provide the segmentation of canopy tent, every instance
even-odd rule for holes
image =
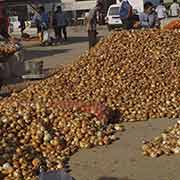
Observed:
[[[51,3],[55,3],[59,2],[60,4],[61,0],[0,0],[0,3],[7,3],[5,4],[14,3],[18,4],[21,3],[19,4],[26,3],[38,4]]]
[[[49,3],[53,4],[57,3],[61,3],[61,0],[0,0],[0,5],[2,2],[3,6],[1,5],[0,7],[13,7],[13,6],[15,7],[19,5],[28,5],[33,9],[36,11],[37,11],[37,5],[38,5],[42,4],[41,5]]]
[[[27,4],[34,8],[33,4],[36,5],[40,4],[53,3],[61,3],[61,0],[0,0],[0,3],[4,3],[6,7],[7,6],[14,5],[18,5]]]

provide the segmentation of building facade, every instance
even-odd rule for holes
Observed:
[[[69,18],[76,19],[84,16],[85,13],[89,11],[89,10],[95,6],[96,2],[96,0],[62,0],[62,3],[61,4],[63,9],[66,13],[67,15],[68,13]]]
[[[96,3],[96,0],[62,0],[62,5],[64,10],[67,11],[77,11],[84,10],[88,10],[94,7]]]

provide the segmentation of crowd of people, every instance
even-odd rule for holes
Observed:
[[[160,26],[164,24],[164,20],[170,15],[173,17],[176,17],[180,15],[180,7],[176,0],[172,0],[174,1],[168,11],[163,3],[163,0],[160,0],[160,4],[155,7],[151,1],[144,3],[144,11],[139,14],[134,14],[133,8],[128,0],[120,0],[121,6],[119,13],[123,26],[126,29],[152,28],[160,28]],[[36,25],[39,38],[41,45],[52,39],[50,36],[48,29],[53,28],[55,36],[53,36],[53,41],[58,42],[67,41],[67,28],[68,22],[64,12],[63,11],[61,6],[58,6],[55,12],[52,13],[51,16],[45,11],[44,7],[40,7],[37,12],[32,19]],[[95,8],[91,9],[86,18],[87,22],[87,28],[89,40],[89,45],[90,47],[94,45],[96,41],[96,37],[97,33],[96,29],[97,19],[98,13],[99,15],[104,8],[103,0],[98,0]],[[26,27],[24,18],[21,15],[19,18],[20,25],[19,27],[21,31],[22,37],[24,31]]]
[[[52,21],[51,23],[50,17],[47,12],[46,13],[44,7],[40,7],[38,13],[35,15],[34,16],[33,20],[36,25],[38,34],[40,41],[42,44],[46,43],[49,39],[50,36],[48,30],[50,26],[50,25],[52,22],[53,30],[54,28],[55,39],[53,39],[57,42],[62,42],[63,40],[66,41],[67,39],[67,32],[66,28],[68,24],[67,18],[62,10],[61,6],[58,6],[56,9],[56,10],[52,16]],[[63,37],[62,35],[63,33]]]
[[[168,11],[168,10],[165,6],[163,0],[160,0],[160,4],[157,6],[156,6],[150,1],[145,3],[144,6],[144,12],[143,12],[138,15],[135,15],[134,16],[132,7],[128,0],[120,0],[120,1],[122,4],[120,10],[120,17],[124,26],[126,29],[139,28],[158,28],[162,25],[164,24],[164,20],[169,16],[174,17],[176,17],[180,15],[180,7],[176,0],[174,0]]]
[[[163,0],[160,0],[160,4],[156,7],[151,1],[144,3],[144,11],[139,14],[134,14],[133,8],[128,0],[119,0],[121,4],[121,7],[119,11],[119,15],[122,22],[124,28],[127,29],[153,28],[160,28],[160,26],[164,24],[164,20],[169,16],[176,17],[180,15],[180,7],[176,0],[172,3],[168,11],[163,2]],[[37,30],[40,42],[43,44],[48,41],[52,39],[49,33],[48,28],[52,28],[54,31],[53,41],[58,42],[67,41],[67,31],[68,21],[63,11],[61,6],[58,6],[55,11],[50,15],[46,12],[44,7],[40,6],[37,13],[33,16],[32,20],[36,25]],[[97,19],[98,16],[104,8],[103,0],[97,0],[97,4],[96,4],[95,8],[91,9],[86,18],[87,22],[87,28],[89,40],[89,46],[92,47],[96,42],[96,37],[97,33],[96,29]],[[25,21],[23,16],[19,16],[20,28],[22,36],[26,27]],[[9,35],[3,30],[6,28],[1,28],[1,33],[5,36]]]
[[[144,6],[144,11],[139,14],[134,14],[133,12],[133,8],[128,0],[119,0],[121,4],[119,12],[119,15],[123,25],[123,28],[128,30],[132,29],[153,28],[160,28],[162,24],[163,26],[165,20],[168,16],[169,15],[172,17],[178,17],[180,14],[180,7],[176,0],[173,0],[173,2],[169,9],[169,13],[165,6],[163,2],[163,0],[160,0],[160,5],[156,6],[150,1],[145,3]],[[97,0],[97,4],[96,4],[95,8],[91,9],[87,18],[87,26],[89,41],[89,48],[90,48],[95,45],[97,41],[96,37],[97,33],[96,29],[97,19],[98,13],[103,9],[103,5],[101,0]]]

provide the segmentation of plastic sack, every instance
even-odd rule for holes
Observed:
[[[48,31],[44,31],[43,34],[43,42],[47,42],[49,39],[49,35]]]
[[[179,29],[180,29],[180,20],[176,19],[170,22],[166,25],[165,24],[164,29],[172,30]]]
[[[63,171],[50,171],[48,172],[41,172],[39,176],[39,180],[76,180],[73,178],[65,172]]]

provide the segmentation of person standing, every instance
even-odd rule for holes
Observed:
[[[62,39],[62,32],[64,36],[64,39],[66,42],[67,38],[67,33],[66,28],[68,23],[67,22],[66,16],[65,15],[62,10],[62,8],[63,7],[59,6],[58,5],[57,10],[55,14],[55,21],[57,24],[57,28],[55,24],[55,32],[57,36],[57,39],[60,41],[62,41],[63,37]]]
[[[35,21],[37,28],[38,35],[41,43],[43,44],[44,40],[44,32],[48,30],[48,28],[49,20],[48,15],[45,11],[44,7],[43,6],[39,8],[39,12],[38,13],[35,17]]]
[[[180,7],[178,3],[177,4],[177,0],[174,0],[171,6],[170,7],[170,13],[172,17],[178,17],[180,14]]]
[[[133,27],[133,23],[131,17],[132,19],[133,11],[132,7],[128,0],[119,0],[121,4],[119,15],[120,15],[120,18],[125,29],[131,29]]]
[[[53,15],[53,20],[52,24],[54,31],[56,42],[58,39],[58,33],[57,22],[56,18],[57,12],[57,10],[56,10]]]
[[[41,42],[43,46],[44,44],[44,43],[48,41],[48,32],[49,18],[48,13],[46,13],[44,7],[42,7],[44,6],[40,7],[40,12],[39,10],[40,14],[40,21],[41,35]]]
[[[144,5],[144,12],[140,13],[139,18],[139,22],[134,25],[134,28],[152,28],[156,27],[156,20],[157,20],[156,16],[153,11],[153,4],[150,2],[146,2]]]
[[[40,41],[40,30],[41,32],[40,27],[40,16],[37,12],[35,13],[34,14],[32,18],[32,22],[35,23],[37,30],[37,34],[39,38]]]
[[[167,18],[167,11],[165,6],[164,5],[163,0],[160,0],[160,5],[157,6],[155,11],[156,11],[158,19],[159,19],[161,27],[162,26],[164,25],[164,19]]]
[[[98,0],[96,6],[92,9],[90,11],[87,17],[87,27],[88,35],[89,45],[89,49],[90,49],[96,44],[97,40],[97,18],[98,12],[102,9],[100,8],[104,5],[99,1]]]
[[[19,29],[20,27],[21,33],[21,37],[23,37],[23,34],[26,27],[24,18],[22,17],[24,16],[20,16],[19,15],[18,20],[20,24]]]

